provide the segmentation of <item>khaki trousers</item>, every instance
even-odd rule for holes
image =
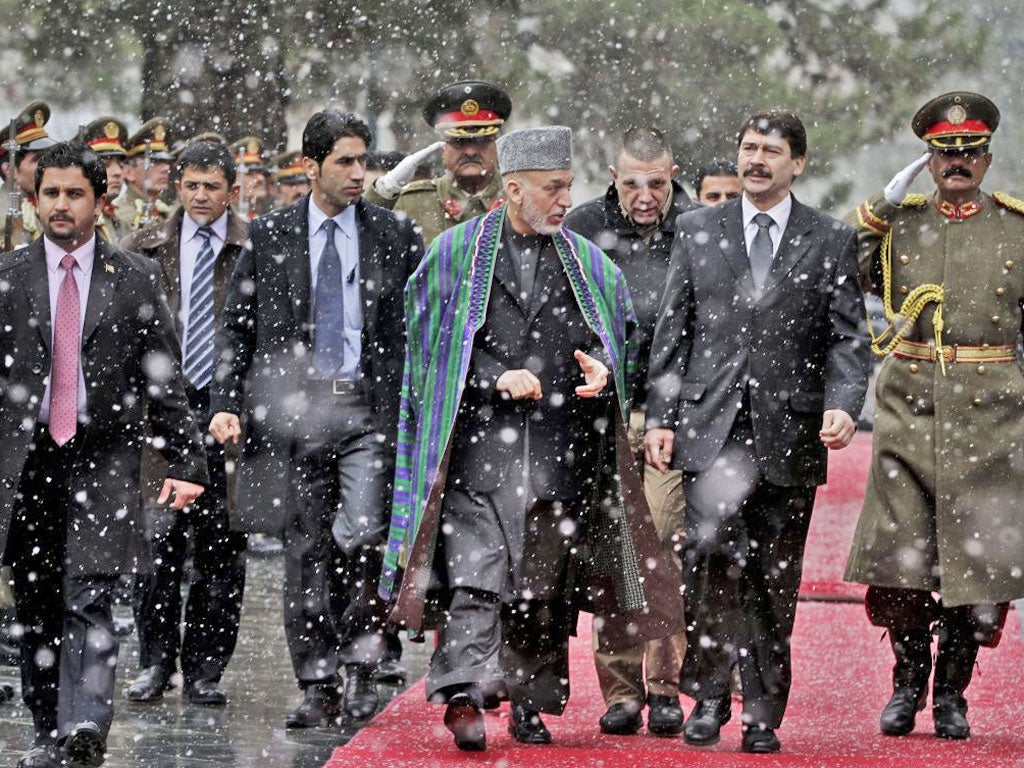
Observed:
[[[622,703],[634,703],[642,707],[648,694],[676,697],[679,692],[680,671],[686,651],[686,636],[681,634],[641,643],[635,646],[610,653],[597,652],[599,632],[594,631],[595,664],[602,693],[607,707]],[[644,491],[665,556],[680,564],[679,550],[685,537],[684,526],[685,503],[682,484],[682,473],[676,469],[664,474],[644,463]],[[642,450],[644,420],[643,411],[634,411],[631,415],[629,437],[634,450]]]

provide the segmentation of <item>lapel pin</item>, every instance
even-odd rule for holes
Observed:
[[[111,274],[115,274],[115,269],[113,265],[109,263],[104,263],[104,267],[107,273]]]

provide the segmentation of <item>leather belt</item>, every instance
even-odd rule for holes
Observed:
[[[1015,345],[994,345],[984,344],[979,346],[961,345],[944,345],[939,349],[933,344],[902,340],[897,344],[892,353],[897,358],[936,362],[943,361],[947,363],[1011,362],[1015,360]]]
[[[358,380],[342,379],[328,379],[322,380],[312,379],[307,381],[307,386],[311,391],[322,392],[328,394],[341,396],[346,395],[362,395],[364,391],[362,382]]]

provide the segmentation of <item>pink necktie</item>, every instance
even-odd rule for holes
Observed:
[[[77,427],[77,398],[80,357],[80,299],[77,284],[73,275],[76,259],[68,253],[61,260],[60,267],[66,271],[58,292],[52,362],[49,425],[49,431],[55,443],[59,446],[66,444],[75,434]]]

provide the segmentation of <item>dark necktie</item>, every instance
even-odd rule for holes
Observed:
[[[75,434],[77,429],[77,397],[80,360],[81,332],[80,298],[77,284],[73,274],[76,261],[72,254],[65,254],[59,266],[66,271],[58,291],[52,361],[49,421],[49,431],[55,443],[59,446],[66,444]]]
[[[326,236],[326,242],[319,261],[314,303],[314,340],[313,361],[318,377],[332,380],[340,375],[344,357],[344,347],[345,333],[343,295],[344,286],[340,256],[335,244],[335,232],[338,224],[332,219],[327,219],[323,225]]]
[[[768,228],[775,222],[767,213],[757,213],[752,220],[758,226],[758,230],[751,244],[749,257],[754,283],[758,291],[762,290],[773,260],[773,247]]]
[[[194,267],[191,285],[189,312],[186,340],[187,349],[184,365],[184,372],[187,379],[196,389],[201,389],[209,384],[213,374],[215,346],[214,341],[214,315],[213,282],[215,258],[211,242],[213,232],[210,227],[205,226],[198,229],[196,235],[204,239]]]

